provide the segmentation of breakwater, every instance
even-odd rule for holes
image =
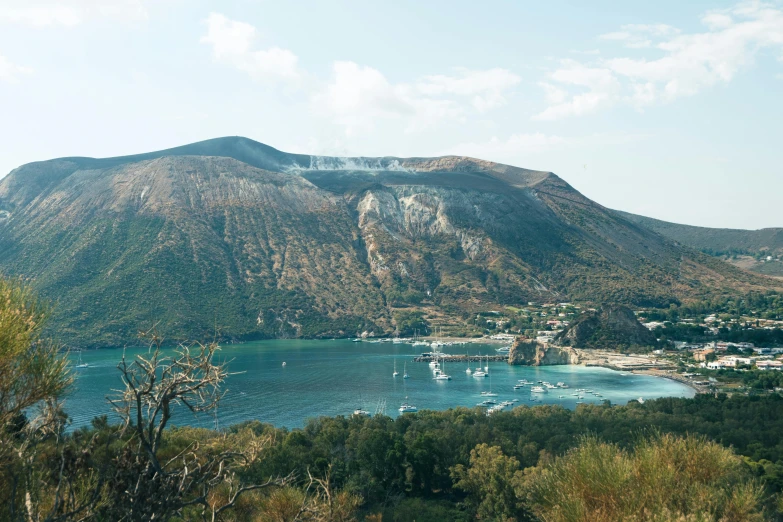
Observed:
[[[477,356],[457,355],[452,355],[445,357],[423,356],[417,356],[414,358],[414,362],[429,362],[437,360],[444,360],[448,362],[486,362],[487,360],[497,362],[507,362],[508,358],[508,354],[504,354],[502,355]]]

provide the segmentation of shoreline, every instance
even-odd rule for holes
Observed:
[[[648,369],[644,370],[631,370],[631,373],[642,375],[646,375],[669,379],[687,386],[692,389],[698,394],[711,393],[710,389],[707,387],[697,385],[688,379],[677,374],[670,374],[660,370],[655,370]]]

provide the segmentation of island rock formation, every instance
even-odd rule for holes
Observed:
[[[540,366],[551,365],[579,364],[579,358],[575,350],[568,347],[550,346],[542,344],[534,340],[523,338],[518,338],[513,344],[509,352],[508,363],[512,365]]]

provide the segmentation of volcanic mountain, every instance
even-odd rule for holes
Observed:
[[[25,278],[54,305],[51,326],[59,338],[73,344],[103,346],[133,343],[137,332],[154,323],[170,340],[202,338],[216,334],[225,339],[353,336],[360,332],[391,333],[418,310],[454,324],[468,322],[475,313],[533,301],[572,301],[660,306],[709,295],[775,288],[783,282],[755,275],[678,244],[584,197],[556,175],[464,157],[414,158],[344,158],[289,154],[242,137],[227,137],[141,155],[101,159],[74,157],[24,164],[0,181],[0,272]]]

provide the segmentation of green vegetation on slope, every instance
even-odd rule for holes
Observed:
[[[773,276],[783,276],[783,228],[771,228],[756,230],[724,229],[701,227],[671,223],[638,215],[617,211],[623,217],[677,242],[710,255],[721,258],[741,268],[761,274]]]

